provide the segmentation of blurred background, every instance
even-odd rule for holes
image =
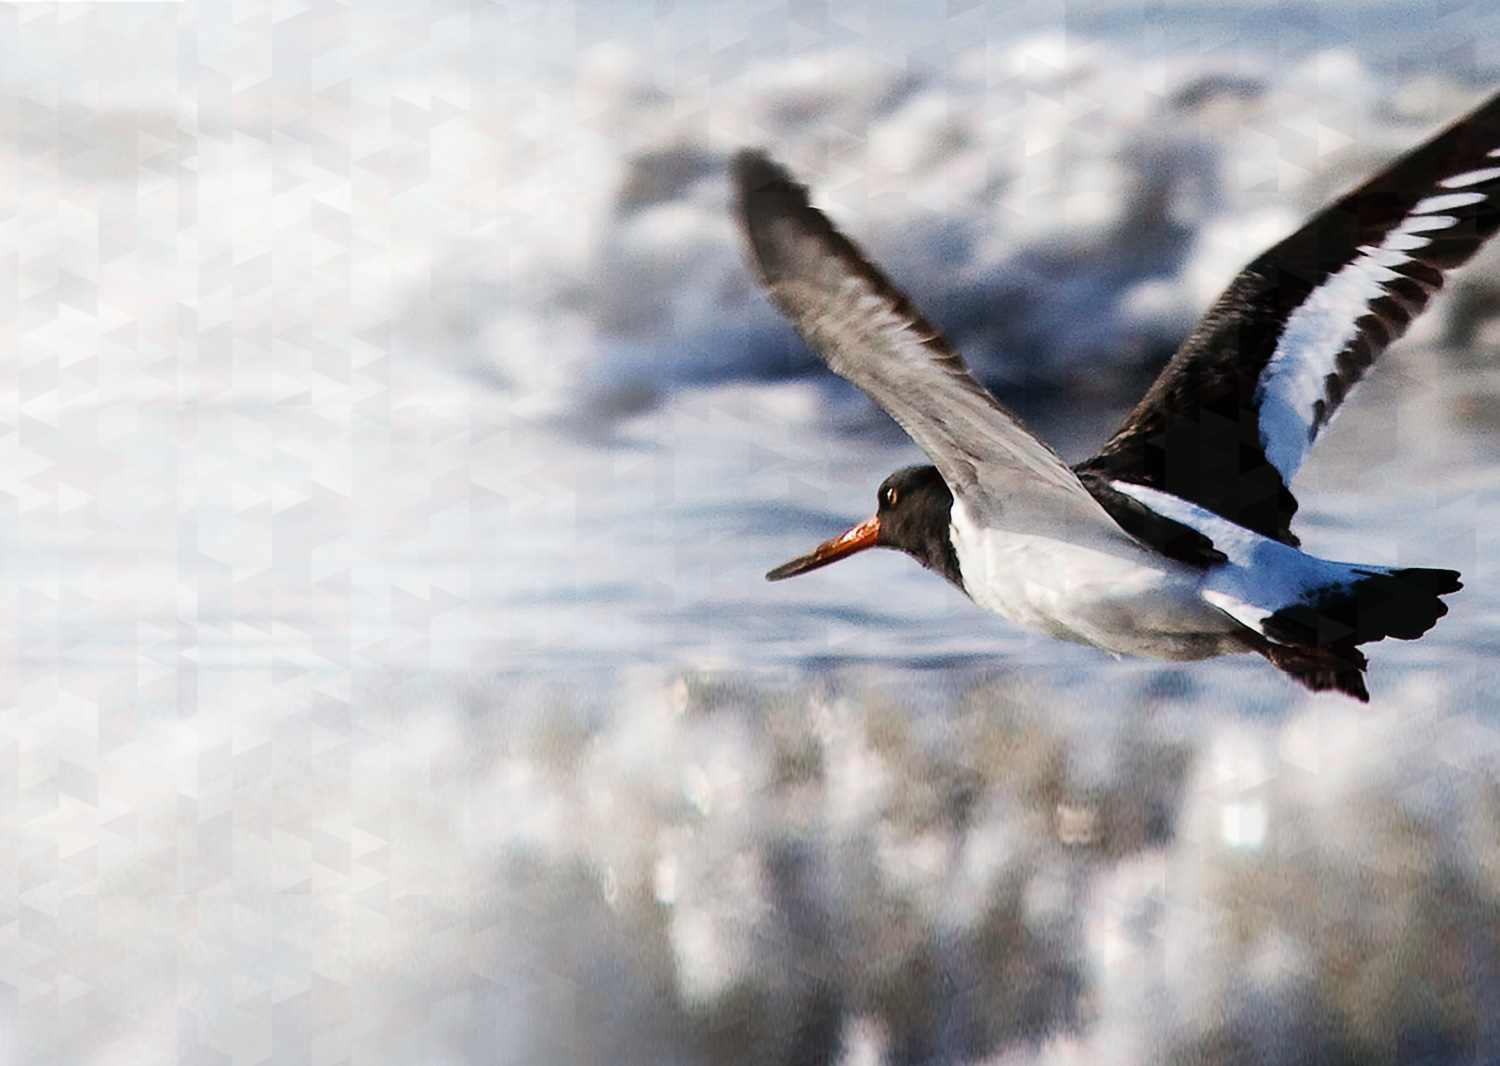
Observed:
[[[879,411],[813,361],[757,290],[741,256],[723,164],[744,144],[770,150],[952,337],[980,376],[1072,461],[1097,447],[1236,270],[1322,204],[1500,88],[1500,4],[1299,3],[405,2],[0,5],[0,1063],[435,1064],[1486,1063],[1500,1060],[1500,257],[1477,257],[1356,394],[1296,481],[1303,546],[1328,558],[1461,569],[1467,586],[1427,638],[1371,647],[1371,704],[1309,694],[1251,657],[1183,665],[1115,659],[1011,627],[897,553],[877,554],[771,586],[762,572],[869,514],[880,479],[921,455]]]

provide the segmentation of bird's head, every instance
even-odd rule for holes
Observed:
[[[873,546],[900,549],[962,588],[959,566],[949,533],[953,495],[934,466],[910,466],[892,474],[883,481],[877,493],[877,511],[873,516],[807,553],[768,572],[766,578],[773,581],[803,574]]]

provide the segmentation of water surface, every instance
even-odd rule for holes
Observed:
[[[1500,1058],[1496,697],[1500,618],[1496,255],[1479,258],[1356,394],[1296,481],[1304,546],[1334,559],[1460,569],[1467,586],[1427,638],[1372,647],[1371,705],[1303,692],[1254,656],[1185,665],[1120,660],[1016,629],[896,553],[877,553],[773,586],[762,573],[868,514],[883,476],[921,455],[858,395],[827,379],[758,293],[738,249],[722,163],[741,144],[770,147],[948,330],[980,374],[1072,461],[1098,445],[1233,271],[1319,204],[1476,102],[1500,77],[1484,7],[1394,5],[945,8],[893,16],[860,9],[584,4],[524,10],[444,3],[374,12],[319,5],[16,5],[4,16],[8,265],[0,531],[2,820],[0,1058],[8,1061],[714,1063],[1489,1061]]]

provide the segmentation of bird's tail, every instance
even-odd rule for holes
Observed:
[[[1267,638],[1282,643],[1328,647],[1342,644],[1357,645],[1381,640],[1388,637],[1412,641],[1425,633],[1449,610],[1439,597],[1462,589],[1457,571],[1417,568],[1348,567],[1350,580],[1312,589],[1302,600],[1283,607],[1266,618],[1259,629]]]
[[[1417,568],[1399,569],[1324,563],[1325,571],[1338,575],[1332,580],[1303,589],[1297,598],[1251,623],[1251,628],[1265,640],[1252,645],[1275,665],[1313,691],[1338,690],[1363,701],[1369,700],[1363,677],[1368,661],[1356,646],[1390,637],[1412,641],[1425,633],[1449,610],[1440,597],[1462,589],[1457,571]]]

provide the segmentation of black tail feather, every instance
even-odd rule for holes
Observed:
[[[1367,704],[1370,698],[1362,676],[1369,662],[1355,646],[1323,647],[1294,644],[1278,644],[1267,641],[1254,647],[1274,665],[1312,691],[1338,691]]]
[[[1352,584],[1324,588],[1314,599],[1285,607],[1272,614],[1261,626],[1265,635],[1277,643],[1325,648],[1346,648],[1391,637],[1410,641],[1424,635],[1448,610],[1439,597],[1462,589],[1457,571],[1412,568],[1394,571],[1354,570],[1362,578]]]
[[[1264,639],[1251,645],[1286,674],[1313,691],[1338,691],[1366,703],[1369,698],[1363,675],[1369,662],[1356,646],[1390,637],[1412,641],[1427,632],[1448,610],[1439,597],[1458,591],[1462,586],[1457,571],[1416,568],[1391,571],[1358,568],[1355,582],[1325,587],[1305,601],[1279,609],[1261,624]]]

